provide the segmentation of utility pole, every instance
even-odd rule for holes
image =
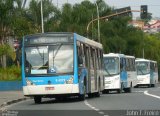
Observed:
[[[100,42],[100,30],[99,17],[99,11],[98,4],[95,2],[97,9],[97,17],[98,21],[97,19],[98,25],[98,42]]]
[[[43,15],[43,7],[42,3],[43,5],[42,0],[41,1],[41,23],[42,33],[44,33],[44,28]]]
[[[57,1],[57,9],[58,7],[58,0]]]

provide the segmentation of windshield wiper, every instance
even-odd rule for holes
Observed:
[[[142,73],[140,74],[144,75],[144,71],[143,73],[142,69],[137,69]]]
[[[59,47],[58,45],[57,50],[56,48],[53,52],[56,50],[55,54],[53,54],[53,67],[54,65],[54,60],[58,52],[62,45],[63,44],[59,44]]]
[[[111,75],[106,67],[105,68],[106,73],[107,72],[110,77]]]
[[[38,53],[43,61],[43,66],[44,64],[44,52],[43,50],[43,54],[41,54],[38,47],[36,45],[36,47],[38,51]]]

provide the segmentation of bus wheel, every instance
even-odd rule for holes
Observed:
[[[151,87],[156,87],[156,80],[154,84],[151,84]]]
[[[37,104],[41,103],[42,97],[40,96],[34,96],[34,102]]]
[[[129,88],[125,88],[124,91],[127,93],[131,93],[132,91],[132,83],[131,83]]]
[[[156,84],[151,84],[151,87],[156,87]]]
[[[100,97],[101,92],[100,94],[101,88],[100,80],[99,78],[98,87],[98,92],[95,93],[95,97]]]
[[[88,93],[88,98],[93,98],[94,96],[92,93]]]
[[[122,93],[122,89],[118,89],[117,92],[118,93]]]
[[[84,93],[83,94],[79,94],[79,100],[84,101],[85,99],[86,93],[86,89],[85,85],[83,85],[83,89]]]
[[[152,85],[150,84],[148,84],[148,88],[151,88]]]
[[[123,83],[121,83],[121,88],[117,90],[118,93],[122,93],[123,87]]]

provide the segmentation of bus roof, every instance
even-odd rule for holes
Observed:
[[[135,58],[135,56],[125,55],[126,58]]]
[[[110,53],[108,54],[103,54],[103,57],[124,57],[125,55],[124,54],[114,53]]]
[[[95,47],[101,48],[102,50],[102,44],[95,41],[87,38],[75,33],[75,35],[78,41],[80,41],[89,45],[91,45]]]
[[[136,62],[140,61],[144,61],[149,62],[157,63],[157,61],[147,59],[141,58],[136,58],[135,62],[136,60]]]
[[[102,44],[87,38],[80,35],[76,33],[70,32],[47,32],[45,33],[40,33],[28,35],[25,36],[25,38],[31,38],[35,36],[35,37],[39,36],[37,37],[42,36],[42,37],[45,36],[53,36],[51,35],[58,36],[75,36],[74,40],[75,39],[76,39],[80,41],[89,45],[91,45],[95,47],[101,48],[102,50]]]
[[[41,36],[54,35],[73,35],[73,33],[71,32],[47,32],[43,33],[39,33],[27,35],[24,37],[30,38],[28,37],[37,36]]]

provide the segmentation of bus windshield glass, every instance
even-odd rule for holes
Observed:
[[[73,44],[55,44],[57,45],[42,46],[26,47],[25,50],[25,71],[27,75],[36,75],[58,74],[62,74],[73,73]]]
[[[142,75],[149,74],[149,70],[150,70],[149,66],[149,62],[136,62],[137,74],[138,75]]]
[[[119,58],[117,57],[105,57],[104,60],[104,75],[109,76],[118,74],[120,72],[119,67]]]

